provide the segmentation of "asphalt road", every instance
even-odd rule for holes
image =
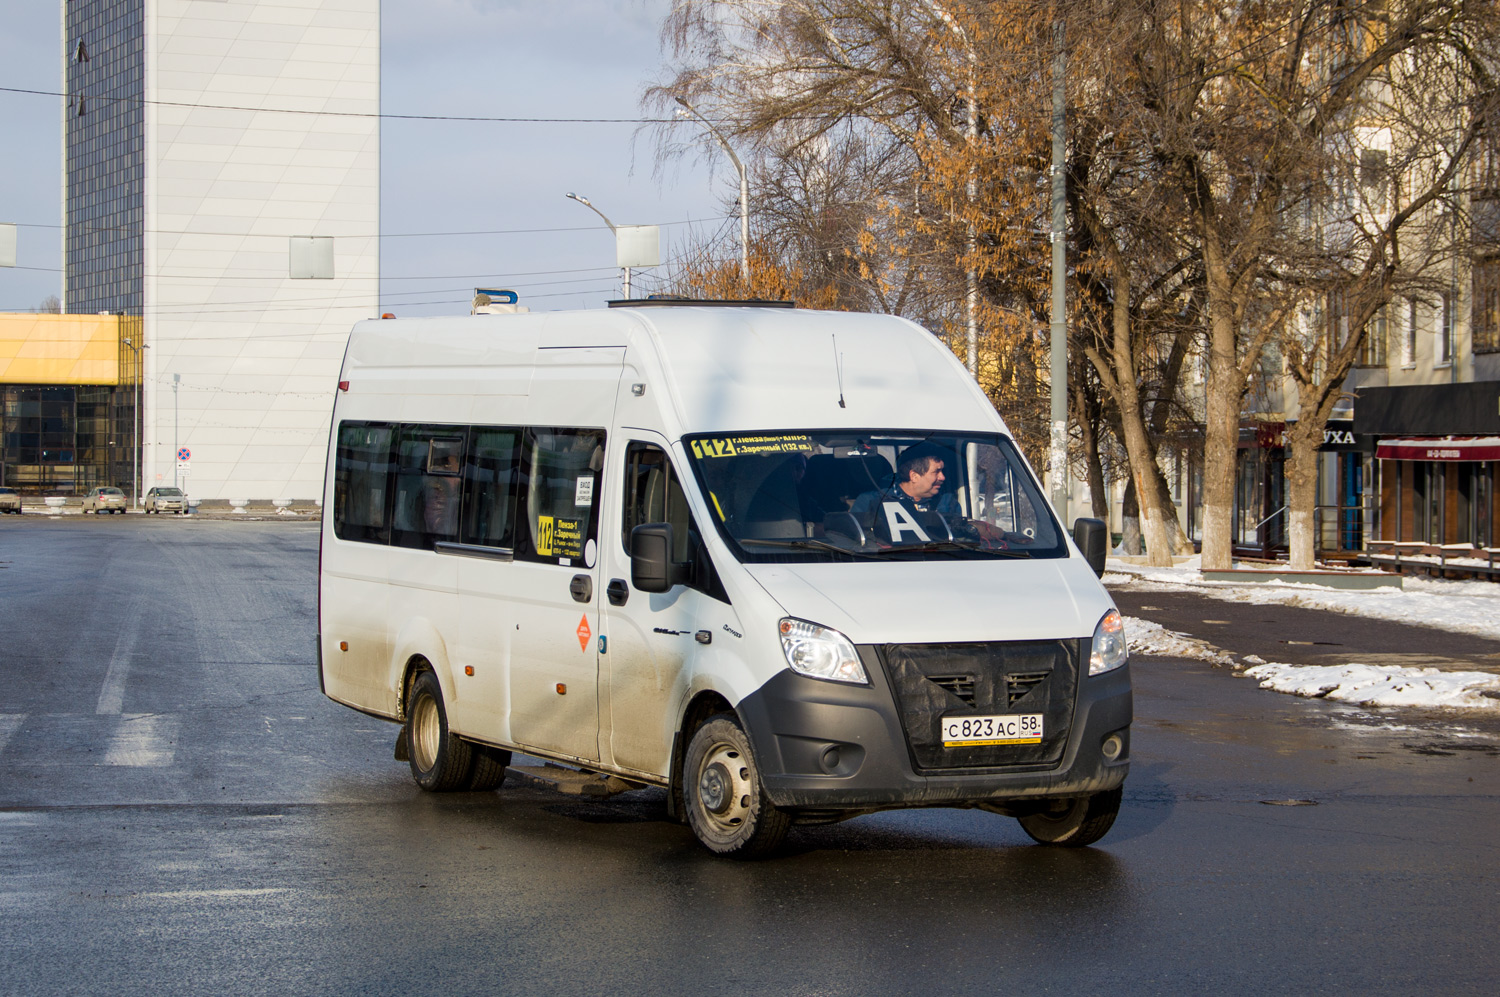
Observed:
[[[1173,659],[1135,659],[1134,762],[1119,823],[1097,848],[1076,851],[1033,847],[1014,821],[980,812],[938,810],[877,814],[829,827],[797,829],[782,857],[748,864],[713,859],[665,815],[661,791],[645,790],[591,803],[510,784],[493,794],[423,796],[390,754],[395,728],[337,706],[319,695],[313,654],[316,530],[304,524],[24,518],[0,523],[0,993],[26,994],[595,994],[1352,993],[1493,993],[1500,969],[1496,940],[1500,739],[1463,717],[1361,710],[1269,693],[1225,670]]]

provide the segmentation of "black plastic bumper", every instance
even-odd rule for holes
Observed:
[[[753,744],[767,795],[776,806],[786,809],[853,810],[910,806],[997,804],[1030,798],[1083,796],[1121,786],[1128,771],[1132,695],[1128,664],[1101,676],[1080,676],[1073,722],[1062,758],[1057,764],[918,771],[912,758],[898,708],[876,650],[863,645],[858,649],[872,684],[861,686],[815,680],[784,670],[739,704],[737,710]],[[1119,734],[1124,747],[1114,760],[1106,760],[1100,747],[1110,734]]]

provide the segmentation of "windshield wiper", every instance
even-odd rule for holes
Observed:
[[[735,538],[739,544],[756,544],[796,549],[824,550],[837,553],[869,558],[881,556],[876,552],[844,547],[817,538],[793,539]]]
[[[881,555],[894,553],[975,550],[1003,558],[1025,558],[1030,556],[1024,552],[1014,551],[1001,548],[987,547],[983,541],[956,538],[890,546],[879,551]]]

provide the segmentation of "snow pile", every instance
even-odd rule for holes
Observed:
[[[1244,675],[1258,680],[1261,688],[1312,698],[1324,698],[1367,706],[1444,707],[1500,709],[1500,692],[1500,676],[1485,673],[1444,671],[1436,668],[1406,668],[1398,666],[1374,666],[1356,663],[1334,666],[1301,666],[1269,662],[1246,669]]]
[[[1130,653],[1137,654],[1197,659],[1219,664],[1233,664],[1232,656],[1196,638],[1167,629],[1157,623],[1128,616],[1122,616]]]
[[[1309,583],[1268,582],[1248,584],[1204,581],[1199,565],[1199,556],[1173,568],[1151,568],[1111,561],[1105,584],[1131,584],[1136,590],[1191,591],[1225,601],[1259,605],[1280,604],[1432,627],[1500,640],[1500,583],[1437,579],[1420,576],[1405,576],[1404,589],[1342,590]]]

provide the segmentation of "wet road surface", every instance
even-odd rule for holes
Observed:
[[[1492,993],[1500,968],[1496,947],[1500,740],[1462,715],[1363,710],[1279,695],[1203,663],[1146,657],[1132,661],[1137,717],[1122,817],[1099,847],[1078,851],[1033,847],[1013,820],[979,812],[940,810],[877,814],[829,827],[796,829],[782,857],[749,865],[713,859],[664,814],[662,792],[648,789],[593,803],[508,784],[495,794],[422,795],[390,752],[396,728],[337,706],[319,695],[314,662],[316,531],[305,524],[36,519],[0,523],[0,941],[6,991],[21,994],[222,993],[315,994],[867,993]]]

